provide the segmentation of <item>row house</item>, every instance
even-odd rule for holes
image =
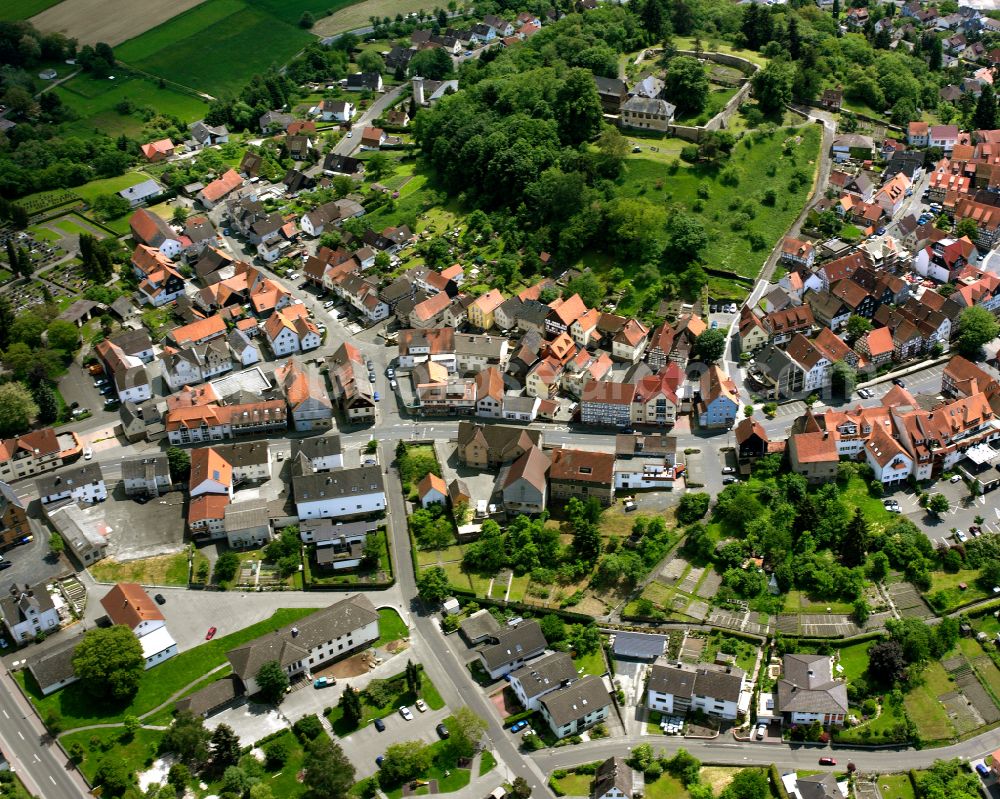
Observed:
[[[698,422],[700,426],[708,429],[727,428],[734,424],[740,404],[738,389],[730,377],[723,372],[721,368],[713,364],[702,374],[696,406],[698,415]]]
[[[7,439],[0,439],[0,480],[9,482],[63,466],[63,451],[53,427],[46,427]]]
[[[548,334],[555,335],[566,333],[572,324],[587,311],[586,305],[577,293],[566,299],[558,299],[549,304],[550,312],[545,321],[545,329]]]
[[[634,384],[590,381],[584,386],[580,399],[580,418],[582,423],[588,425],[627,428],[632,424],[632,404],[635,398],[636,388]]]
[[[567,500],[575,496],[585,501],[594,497],[604,506],[610,506],[614,501],[614,471],[615,457],[612,453],[562,448],[553,450],[550,454],[550,464],[548,473],[550,493],[553,499]]]
[[[400,330],[397,335],[398,366],[402,369],[411,369],[420,363],[431,362],[443,364],[451,373],[457,370],[455,354],[455,330],[451,328],[435,328],[437,329],[418,330],[412,329]]]
[[[681,405],[677,392],[684,379],[683,373],[676,363],[671,365],[655,375],[648,375],[636,382],[631,415],[632,421],[634,425],[665,427],[675,424]]]
[[[867,258],[865,252],[860,250],[823,264],[811,275],[804,281],[804,289],[814,291],[829,290],[832,285],[838,281],[852,277],[857,270],[868,265]]]
[[[957,203],[954,215],[956,222],[965,219],[972,219],[977,225],[976,245],[983,250],[991,249],[1000,234],[1000,206],[981,202],[968,198],[962,198]]]
[[[224,440],[241,435],[268,435],[287,430],[288,423],[285,403],[282,399],[224,406],[212,404],[170,409],[163,419],[169,443],[176,445],[202,443]]]
[[[1000,310],[1000,276],[992,272],[980,272],[978,277],[971,275],[962,278],[951,298],[964,307],[981,307],[995,314]]]
[[[185,248],[185,243],[182,236],[175,231],[162,217],[144,208],[139,208],[129,219],[129,226],[134,240],[138,243],[158,250],[161,255],[168,259],[176,258]]]
[[[468,320],[470,325],[484,331],[488,331],[495,325],[495,311],[506,301],[498,289],[492,289],[479,297],[468,307]]]
[[[811,242],[799,240],[792,237],[785,237],[782,244],[781,262],[786,264],[799,265],[811,269],[815,259],[815,247]]]
[[[107,339],[98,344],[95,349],[104,366],[106,374],[111,375],[118,398],[122,402],[129,401],[139,403],[151,398],[152,394],[152,387],[143,361],[138,357],[126,354],[121,347]]]
[[[293,470],[292,489],[298,515],[300,519],[350,518],[383,513],[387,507],[381,467],[375,466],[364,466],[313,473],[308,464],[300,461],[294,465],[302,472],[296,475]]]
[[[348,423],[355,424],[374,422],[376,413],[376,405],[373,394],[373,387],[367,376],[367,368],[359,351],[351,344],[345,341],[326,361],[327,373],[331,389],[331,399],[336,402]]]
[[[646,363],[655,371],[667,365],[674,347],[675,331],[669,323],[665,322],[654,330],[646,351]]]
[[[910,179],[901,171],[884,184],[874,196],[874,202],[880,206],[885,214],[891,218],[898,214],[906,198],[912,193]]]
[[[333,425],[333,404],[328,394],[322,377],[312,368],[304,368],[297,360],[289,359],[275,370],[275,381],[283,392],[287,401],[295,430],[311,432],[331,429]]]
[[[505,370],[509,359],[509,342],[506,338],[497,336],[457,333],[453,336],[456,365],[456,370],[462,374],[479,372],[489,367],[497,367],[501,370]]]
[[[962,356],[954,356],[945,367],[942,376],[942,393],[956,397],[969,397],[981,392],[985,393],[988,398],[1000,394],[1000,384],[994,376]]]
[[[445,291],[430,296],[418,303],[409,314],[409,324],[413,329],[424,330],[439,326],[442,322],[446,311],[451,304],[452,299]]]
[[[634,319],[629,319],[621,329],[615,335],[611,342],[612,346],[612,356],[619,360],[634,363],[640,360],[648,344],[649,329],[640,322]]]
[[[684,715],[692,711],[733,721],[748,710],[749,694],[744,697],[745,673],[736,667],[711,664],[702,664],[698,666],[678,665],[666,665],[655,663],[651,666],[646,689],[646,706],[652,710],[671,715]]]
[[[104,502],[107,498],[108,494],[100,463],[87,462],[78,466],[38,478],[35,483],[36,491],[43,506],[66,501],[72,501],[78,503],[93,503]]]
[[[225,318],[220,314],[214,314],[191,323],[173,328],[167,335],[168,342],[173,346],[180,347],[205,344],[214,340],[221,339],[226,335],[227,329]]]
[[[501,494],[504,508],[507,513],[526,514],[539,514],[545,511],[548,505],[548,488],[547,475],[550,463],[545,454],[537,447],[531,446],[525,453],[502,471],[498,480],[501,486]]]
[[[369,324],[375,324],[389,317],[390,310],[388,305],[379,297],[379,288],[376,282],[355,274],[350,274],[335,284],[335,290],[338,295],[349,302]]]
[[[457,436],[457,449],[459,460],[463,465],[483,470],[492,469],[512,463],[533,447],[542,448],[542,431],[535,429],[505,425],[486,425],[476,422],[460,421]]]
[[[415,378],[415,393],[418,406],[422,415],[473,415],[477,407],[477,379],[442,375],[443,380],[431,382],[416,382],[420,378]],[[414,376],[419,372],[415,369]]]
[[[176,391],[185,386],[200,383],[231,370],[234,365],[232,352],[227,341],[223,339],[215,339],[204,344],[194,345],[186,345],[176,348],[166,347],[161,357],[161,374],[171,391]]]
[[[572,359],[564,364],[559,383],[562,390],[573,397],[579,398],[585,385],[590,381],[603,381],[612,370],[613,363],[608,353],[592,353],[585,349],[580,349]],[[532,391],[538,391],[539,380],[543,382],[547,373],[534,377]],[[543,396],[540,392],[531,396]]]

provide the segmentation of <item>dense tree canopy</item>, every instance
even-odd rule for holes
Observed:
[[[145,663],[139,641],[129,628],[120,624],[104,628],[95,628],[87,631],[73,656],[73,666],[76,675],[93,694],[120,702],[128,701],[135,693],[143,676]]]

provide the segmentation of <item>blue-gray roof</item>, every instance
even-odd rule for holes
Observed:
[[[616,632],[613,647],[613,652],[616,657],[620,657],[640,659],[654,659],[664,654],[668,640],[666,636],[652,634],[629,632]]]
[[[122,190],[118,192],[124,198],[130,200],[152,196],[162,192],[162,188],[154,179],[149,179],[133,186]]]

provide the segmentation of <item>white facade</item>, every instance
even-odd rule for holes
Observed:
[[[368,493],[361,493],[340,497],[329,497],[312,500],[296,501],[297,512],[300,519],[337,518],[337,517],[379,513],[386,509],[386,500],[384,491],[380,490]]]
[[[107,492],[104,480],[102,478],[95,481],[73,485],[63,482],[54,493],[49,494],[40,497],[42,504],[50,504],[67,499],[71,499],[76,502],[92,503],[105,501],[107,497]]]
[[[12,636],[19,642],[33,639],[38,633],[48,633],[59,628],[60,621],[58,612],[50,600],[44,603],[50,606],[41,611],[32,604],[25,602],[19,614],[24,616],[23,620],[6,619],[6,624]],[[14,603],[19,602],[15,598]]]
[[[147,670],[178,654],[178,647],[167,629],[161,622],[159,626],[146,633],[135,632],[142,647],[145,664],[143,668]]]

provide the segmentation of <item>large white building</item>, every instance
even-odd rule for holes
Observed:
[[[386,503],[382,472],[378,466],[366,466],[315,473],[301,460],[294,465],[301,471],[308,472],[293,476],[293,491],[299,519],[335,518],[367,515],[384,512]]]
[[[158,607],[141,586],[135,583],[117,583],[101,600],[101,604],[113,624],[126,626],[135,634],[141,644],[146,670],[151,668],[174,656],[178,653],[177,645],[167,629],[165,620]]]
[[[309,673],[331,661],[367,647],[379,637],[378,613],[368,598],[362,595],[355,595],[316,612],[273,633],[269,633],[227,653],[234,675],[239,679],[248,695],[259,692],[256,677],[264,663],[277,661],[290,678]]]
[[[107,492],[100,463],[88,462],[82,465],[53,474],[43,476],[36,481],[37,493],[43,505],[69,500],[88,503],[102,502],[107,499]]]
[[[685,666],[680,667],[655,664],[651,667],[647,688],[647,707],[668,714],[682,715],[692,710],[731,720],[736,719],[743,709],[740,702],[744,685],[744,672],[736,667],[701,666],[697,667]]]
[[[610,693],[602,678],[594,675],[586,675],[577,681],[543,696],[540,701],[540,711],[555,736],[561,738],[578,734],[607,719],[610,713],[611,701]]]
[[[534,661],[509,674],[510,686],[525,709],[535,711],[539,709],[541,700],[545,695],[564,687],[577,679],[578,675],[570,656],[564,652],[555,652]]]
[[[20,588],[16,585],[11,585],[11,590],[0,599],[0,610],[4,623],[15,641],[20,642],[30,640],[42,633],[48,634],[58,629],[60,622],[59,613],[45,584],[42,583],[31,587]]]

